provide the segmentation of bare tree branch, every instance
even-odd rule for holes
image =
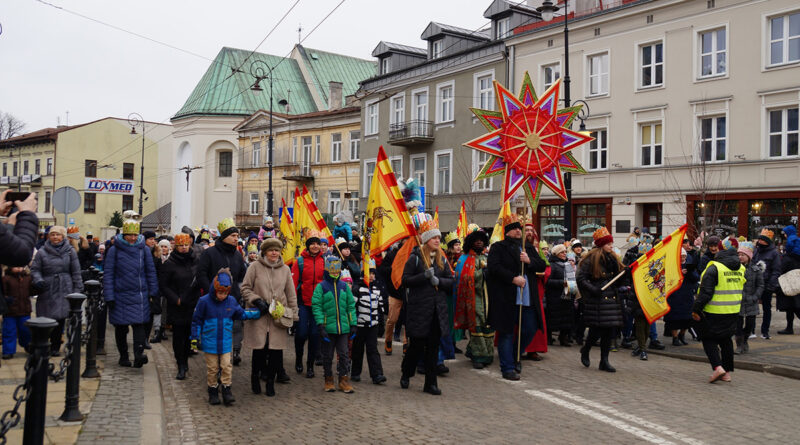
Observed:
[[[25,123],[17,118],[12,114],[0,111],[0,140],[8,139],[22,134],[26,125]]]

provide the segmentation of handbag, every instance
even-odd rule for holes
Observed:
[[[276,323],[286,328],[290,328],[293,324],[293,314],[291,309],[284,306],[274,298],[270,304],[269,309],[270,314],[275,322]]]
[[[800,294],[800,269],[794,269],[783,274],[778,278],[779,284],[784,295],[789,296],[795,296]]]

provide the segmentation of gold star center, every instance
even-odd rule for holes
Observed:
[[[536,150],[540,148],[541,144],[541,140],[538,134],[534,132],[527,135],[525,142],[528,149],[532,150]]]

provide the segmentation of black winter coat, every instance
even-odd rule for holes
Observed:
[[[793,296],[785,296],[779,286],[776,290],[777,297],[776,302],[777,309],[781,311],[791,311],[800,309],[800,294]],[[788,253],[783,256],[781,263],[780,276],[792,270],[800,269],[800,256]]]
[[[625,277],[621,278],[616,281],[604,291],[600,289],[620,272],[619,265],[614,254],[601,252],[603,256],[601,263],[602,275],[598,278],[593,278],[591,268],[591,254],[583,259],[579,265],[576,277],[578,287],[584,304],[583,309],[584,324],[589,327],[618,327],[623,325],[622,306],[622,297],[618,295],[618,288],[624,285],[629,285],[629,278]]]
[[[548,331],[558,331],[572,328],[574,320],[574,307],[572,297],[565,299],[565,267],[567,262],[558,258],[557,256],[551,255],[549,259],[551,269],[551,273],[545,285],[546,310],[545,311]]]
[[[438,289],[433,287],[424,275],[426,268],[418,246],[409,257],[404,269],[402,283],[407,290],[406,301],[406,332],[409,337],[427,337],[432,334],[431,329],[434,319],[437,318],[440,330],[439,335],[444,336],[449,334],[449,316],[447,304],[447,297],[451,295],[454,281],[449,265],[445,263],[442,270],[433,262],[434,273],[439,279]]]
[[[702,319],[697,325],[699,336],[709,338],[729,338],[734,334],[739,314],[710,314],[703,311],[704,307],[713,297],[715,288],[718,282],[718,274],[716,266],[712,264],[706,267],[705,273],[702,276],[698,293],[691,312],[701,315]],[[714,261],[722,264],[727,268],[735,270],[741,266],[744,273],[744,268],[741,264],[736,249],[727,249],[716,254]]]
[[[765,288],[761,298],[771,298],[773,293],[779,288],[778,278],[781,274],[781,258],[779,253],[774,244],[770,242],[767,246],[756,243],[752,259],[752,262],[757,264],[759,261],[763,261],[765,265],[764,278]]]
[[[511,281],[522,272],[522,263],[519,258],[521,249],[520,240],[507,239],[497,242],[491,245],[487,261],[487,286],[489,302],[489,312],[488,316],[489,324],[500,334],[512,333],[518,321],[517,291],[518,287]],[[532,248],[525,248],[531,263],[525,266],[524,272],[528,279],[530,292],[530,300],[537,318],[537,325],[540,330],[543,324],[541,318],[541,310],[539,303],[538,285],[536,279],[536,273],[545,271],[547,264]]]
[[[241,297],[239,285],[243,281],[246,270],[246,265],[241,255],[235,247],[220,241],[213,246],[206,249],[200,257],[198,262],[196,275],[197,283],[203,293],[208,293],[211,287],[211,283],[221,268],[229,268],[232,276],[232,286],[231,293],[237,301],[241,302]]]
[[[687,254],[687,262],[682,266],[687,270],[682,285],[667,298],[667,302],[670,307],[670,311],[664,317],[664,321],[679,321],[691,319],[692,307],[699,280],[699,275],[696,270],[696,266],[689,263],[689,258]]]
[[[700,256],[697,270],[698,272],[698,277],[702,274],[705,269],[710,261],[714,260],[715,255],[708,250],[706,250],[704,254]]]
[[[0,224],[0,256],[0,264],[8,266],[25,266],[29,264],[33,255],[33,250],[37,240],[38,220],[34,212],[27,211],[17,213],[17,220],[14,226],[4,224]],[[0,316],[4,312],[5,306],[2,291],[2,286],[0,286]]]
[[[384,283],[389,296],[401,300],[405,299],[404,298],[402,290],[395,288],[391,279],[392,267],[395,258],[399,248],[394,248],[389,251],[383,259],[383,260],[376,270],[376,275],[379,276]]]
[[[194,309],[201,295],[199,287],[194,279],[195,273],[194,268],[196,262],[192,250],[185,254],[175,251],[171,253],[168,259],[160,266],[159,283],[160,291],[167,301],[167,323],[172,324],[186,326],[191,324]]]

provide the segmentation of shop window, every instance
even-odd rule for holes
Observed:
[[[770,229],[776,236],[776,241],[779,241],[778,236],[783,228],[788,225],[796,225],[798,221],[798,199],[771,199],[767,200],[750,200],[748,203],[748,239],[755,240],[763,229]]]
[[[576,218],[575,220],[577,231],[577,237],[584,246],[591,246],[593,241],[593,236],[594,231],[601,227],[608,226],[606,219],[606,204],[582,204],[574,206]]]
[[[695,227],[698,233],[704,232],[716,235],[720,237],[725,237],[729,235],[738,233],[738,209],[739,201],[733,200],[722,200],[718,201],[699,201],[695,202]]]
[[[564,239],[564,205],[543,205],[539,207],[540,229],[540,238],[552,244]]]

